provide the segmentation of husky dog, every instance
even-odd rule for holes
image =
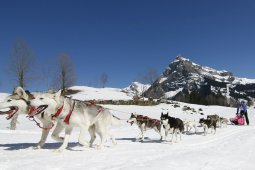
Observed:
[[[201,123],[204,129],[204,135],[206,136],[208,129],[209,128],[211,128],[211,132],[212,134],[212,129],[214,129],[214,135],[216,132],[216,128],[217,120],[215,119],[207,119],[201,118],[199,121],[199,123]]]
[[[16,117],[21,113],[27,113],[28,109],[28,101],[29,97],[26,93],[22,88],[17,88],[12,95],[6,97],[3,102],[0,103],[0,109],[3,111],[0,111],[0,115],[4,115],[5,114],[7,115],[6,119],[9,120],[12,118]]]
[[[52,94],[48,93],[43,93],[36,95],[34,99],[30,100],[30,109],[29,116],[40,114],[45,111],[44,117],[46,117],[57,121],[61,126],[61,131],[64,127],[65,133],[63,144],[56,150],[60,152],[65,150],[68,144],[70,135],[74,127],[80,127],[81,133],[80,131],[79,141],[82,141],[84,133],[88,130],[91,136],[90,145],[91,147],[95,139],[95,132],[97,132],[101,138],[101,143],[98,148],[103,148],[109,134],[109,128],[113,125],[120,125],[119,120],[110,113],[109,110],[97,105],[90,104],[68,98],[61,96],[61,91]],[[114,145],[116,143],[114,136],[110,136]]]
[[[132,126],[135,122],[139,128],[141,132],[139,133],[138,138],[142,137],[141,138],[141,141],[145,140],[144,139],[144,132],[149,129],[154,129],[159,135],[160,133],[161,138],[159,139],[162,139],[161,132],[161,125],[160,120],[154,119],[151,118],[146,116],[140,115],[138,115],[131,113],[131,115],[129,119],[128,118],[127,123],[130,123],[131,125]]]
[[[212,119],[210,120],[216,121],[216,125],[218,125],[218,127],[221,127],[221,123],[220,118],[217,114],[213,115],[207,115],[207,119]]]
[[[19,114],[28,114],[30,101],[33,98],[38,94],[35,93],[31,94],[30,92],[26,91],[22,88],[21,87],[17,87],[12,95],[6,97],[4,101],[0,103],[0,110],[4,109],[7,111],[0,111],[0,114],[7,114],[7,120],[8,120],[16,116],[17,118]],[[42,129],[42,133],[41,138],[37,145],[36,146],[38,149],[43,147],[44,145],[50,130],[53,126],[53,122],[51,119],[47,119],[47,117],[44,117],[44,111],[40,114],[33,115],[43,123]],[[52,134],[52,138],[60,142],[63,142],[63,138],[59,137],[59,134],[63,128],[61,124],[57,123],[57,124]]]
[[[169,113],[165,114],[161,113],[161,118],[160,116],[161,121],[164,126],[163,126],[165,130],[165,137],[167,140],[168,133],[171,129],[173,130],[171,142],[173,142],[173,137],[175,134],[176,138],[176,143],[177,141],[177,132],[179,132],[180,136],[180,141],[181,139],[181,134],[184,130],[184,125],[182,120],[181,119],[172,117],[167,114]]]
[[[220,117],[221,126],[226,128],[229,121],[227,118]]]
[[[186,134],[188,131],[189,133],[191,129],[194,128],[195,132],[196,135],[197,131],[197,122],[194,120],[190,120],[184,119],[186,120],[183,120],[184,125],[186,128]]]

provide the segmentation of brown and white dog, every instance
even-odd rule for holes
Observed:
[[[217,120],[213,119],[207,119],[201,118],[199,121],[200,125],[201,123],[204,129],[204,135],[206,136],[208,129],[211,128],[211,132],[212,134],[212,129],[214,129],[214,135],[216,132],[216,128]]]
[[[147,116],[141,115],[139,115],[131,113],[131,115],[129,119],[128,118],[127,123],[130,123],[131,125],[131,127],[134,123],[137,124],[137,125],[140,130],[140,134],[139,132],[138,138],[142,138],[141,139],[142,142],[144,139],[144,132],[149,129],[153,129],[161,136],[160,140],[162,139],[161,130],[161,124],[160,120],[151,118]]]

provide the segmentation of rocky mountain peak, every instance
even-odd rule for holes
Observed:
[[[192,93],[197,93],[198,96],[205,97],[209,95],[223,96],[229,98],[239,96],[246,98],[245,94],[249,94],[250,97],[255,95],[255,80],[251,80],[239,78],[235,77],[231,72],[225,70],[219,71],[215,69],[197,64],[186,58],[181,56],[177,56],[175,60],[170,63],[163,73],[152,85],[145,93],[145,97],[160,98],[169,98],[173,99],[180,94],[184,95],[188,95]],[[252,94],[251,91],[254,91]]]

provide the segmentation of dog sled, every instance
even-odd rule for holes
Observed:
[[[236,117],[232,118],[230,118],[231,125],[232,124],[237,125],[244,125],[244,119],[243,115],[239,114],[237,114]]]

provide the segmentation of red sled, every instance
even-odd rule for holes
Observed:
[[[244,117],[242,116],[236,116],[235,118],[231,118],[230,121],[232,123],[236,125],[244,125]]]

